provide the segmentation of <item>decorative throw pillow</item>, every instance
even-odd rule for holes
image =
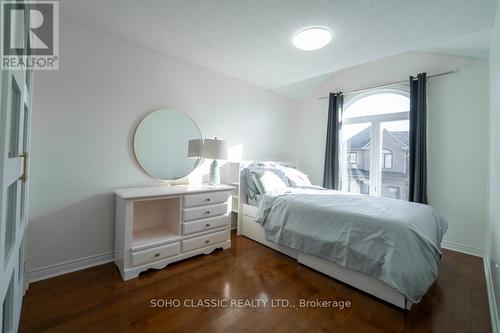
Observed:
[[[276,168],[281,171],[287,177],[288,181],[290,187],[297,187],[310,186],[312,185],[310,181],[306,175],[300,171],[296,169],[288,167],[287,167],[280,166]]]
[[[288,179],[285,175],[282,170],[278,169],[279,164],[272,162],[252,162],[245,167],[246,173],[247,184],[251,189],[255,189],[255,186],[251,177],[251,172],[255,172],[259,174],[266,170],[270,171],[274,173],[284,181],[288,188],[290,185]]]
[[[252,170],[251,173],[252,178],[254,181],[261,194],[272,192],[277,192],[285,190],[289,186],[278,175],[271,170],[265,169],[260,170]]]

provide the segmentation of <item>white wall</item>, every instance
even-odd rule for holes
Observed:
[[[295,161],[297,157],[296,126],[297,101],[143,47],[123,39],[93,30],[73,21],[61,19],[60,70],[52,72],[36,72],[34,84],[32,150],[28,269],[35,269],[67,261],[109,252],[113,249],[114,229],[114,199],[112,192],[113,188],[153,184],[153,180],[143,174],[136,164],[131,152],[131,136],[138,119],[147,112],[159,108],[170,108],[188,113],[198,124],[205,137],[217,136],[227,140],[229,146],[242,145],[244,159],[270,159]]]
[[[489,207],[488,242],[486,254],[486,259],[489,260],[489,267],[491,271],[491,278],[493,289],[493,295],[496,295],[497,306],[500,306],[500,172],[500,71],[500,7],[497,11],[496,24],[492,35],[489,62],[490,66],[490,135],[489,139],[490,145],[490,153],[489,176],[490,180],[489,187]],[[500,317],[500,309],[497,308],[497,321]],[[497,329],[500,329],[500,323],[497,323]]]
[[[429,199],[431,205],[448,219],[449,229],[445,237],[447,241],[462,245],[462,250],[480,253],[484,250],[487,205],[488,117],[488,74],[486,61],[466,58],[415,52],[409,52],[353,67],[334,73],[330,79],[302,102],[300,123],[301,127],[299,145],[299,164],[316,184],[322,184],[328,99],[318,100],[318,96],[324,96],[333,91],[349,91],[373,85],[403,80],[412,75],[424,72],[430,74],[443,72],[459,68],[458,74],[428,80],[428,150],[429,156],[428,171]]]

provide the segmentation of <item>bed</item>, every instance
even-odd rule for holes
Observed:
[[[260,189],[260,195],[252,197],[252,182],[248,181],[249,170],[257,165],[272,165],[290,169],[294,168],[293,163],[279,162],[245,162],[240,165],[240,180],[238,216],[238,234],[245,236],[295,259],[300,263],[403,309],[409,310],[413,304],[418,302],[437,276],[437,267],[441,258],[440,244],[447,227],[447,222],[430,207],[398,200],[377,198],[361,195],[354,195],[317,188],[281,189],[274,193]]]

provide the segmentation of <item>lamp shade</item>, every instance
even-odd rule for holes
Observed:
[[[189,140],[188,145],[188,158],[197,158],[201,157],[202,153],[202,140],[200,139],[195,139],[193,140]]]
[[[227,159],[227,146],[225,141],[216,138],[214,139],[204,139],[203,146],[203,157],[209,159],[219,160],[223,160]]]

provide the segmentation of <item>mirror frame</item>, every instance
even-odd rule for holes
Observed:
[[[202,133],[200,128],[191,116],[184,112],[166,108],[160,108],[148,112],[142,116],[140,118],[137,122],[134,129],[131,142],[132,150],[134,159],[141,170],[147,175],[156,180],[164,182],[171,182],[181,180],[187,177],[198,168],[203,158],[204,142]],[[137,153],[135,149],[135,140],[137,133],[139,127],[145,118],[157,111],[161,111],[164,110],[177,112],[183,114],[192,121],[198,132],[200,134],[201,146],[200,156],[195,160],[194,164],[194,168],[187,174],[185,176],[173,179],[166,179],[160,178],[149,173],[143,166],[140,162],[137,156]]]

